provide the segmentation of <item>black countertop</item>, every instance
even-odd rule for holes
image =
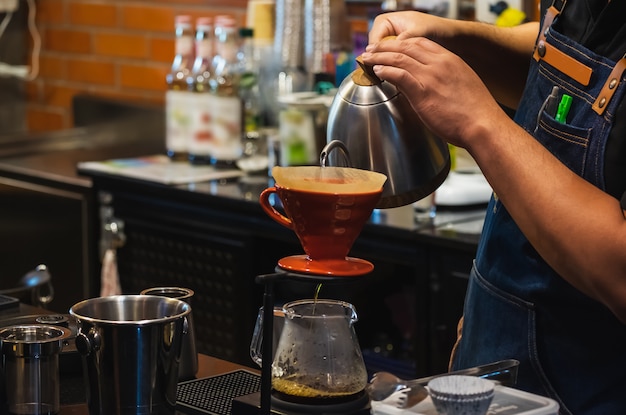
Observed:
[[[140,180],[118,174],[112,174],[99,171],[79,169],[79,173],[102,183],[109,188],[116,187],[135,189],[139,186],[147,194],[168,194],[171,198],[179,201],[186,200],[196,203],[205,203],[218,208],[229,209],[235,208],[257,214],[262,211],[258,202],[262,190],[273,185],[272,179],[264,175],[252,175],[226,180],[218,180],[174,185],[170,185]],[[408,240],[416,238],[438,246],[452,245],[456,248],[471,252],[475,251],[479,239],[485,212],[485,206],[472,206],[465,208],[439,208],[434,224],[425,224],[415,223],[404,226],[386,225],[384,214],[379,214],[375,211],[364,231],[373,232],[382,236],[392,234],[397,237],[400,233]]]

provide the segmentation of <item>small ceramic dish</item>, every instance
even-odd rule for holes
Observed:
[[[439,415],[484,415],[486,414],[495,393],[495,386],[492,381],[472,376],[456,375],[446,375],[435,378],[428,383],[429,394],[434,405]]]

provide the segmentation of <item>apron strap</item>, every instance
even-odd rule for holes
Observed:
[[[626,70],[626,55],[616,64],[606,81],[600,93],[591,108],[599,115],[603,114],[620,82],[621,82],[623,75]]]
[[[560,14],[560,10],[555,4],[558,2],[556,0],[549,8],[546,13],[533,56],[536,61],[542,60],[560,71],[584,86],[588,86],[592,73],[592,69],[563,52],[557,49],[546,41],[546,34],[555,18]],[[561,5],[561,9],[566,5],[564,0]]]
[[[551,6],[555,8],[559,11],[559,14],[563,10],[567,2],[567,0],[553,0],[552,4]]]

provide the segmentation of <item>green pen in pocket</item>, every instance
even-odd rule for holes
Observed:
[[[555,120],[561,123],[566,123],[566,119],[571,106],[572,100],[572,96],[565,94],[563,95],[557,109],[555,116]]]

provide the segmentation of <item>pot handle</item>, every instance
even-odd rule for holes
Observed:
[[[352,167],[352,163],[350,157],[349,152],[346,146],[342,141],[338,140],[332,140],[327,143],[321,151],[320,156],[320,166],[324,167],[328,166],[328,159],[330,152],[336,149],[340,150],[341,154],[343,155],[344,161],[347,167]]]
[[[79,331],[76,337],[75,342],[76,348],[82,355],[87,356],[94,352],[99,350],[101,345],[101,337],[97,330],[92,327],[87,335]]]

